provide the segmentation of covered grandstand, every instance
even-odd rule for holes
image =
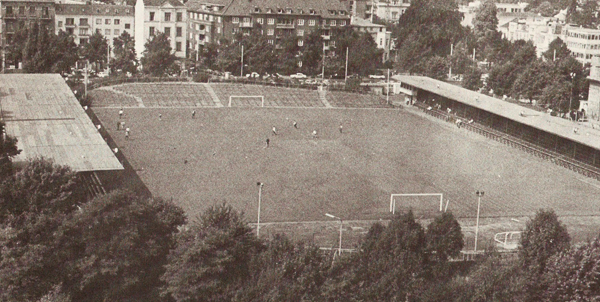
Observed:
[[[17,164],[32,158],[42,157],[53,160],[55,164],[68,166],[81,176],[91,196],[105,191],[95,172],[121,170],[123,167],[77,100],[61,76],[57,74],[1,74],[0,79],[0,116],[6,124],[6,133],[18,139],[18,148],[23,151],[13,160]]]
[[[490,137],[529,151],[586,175],[600,179],[600,130],[581,123],[557,117],[460,87],[427,77],[419,76],[395,75],[395,79],[400,82],[403,89],[416,105],[420,105],[428,113],[446,119],[462,119],[467,127]],[[473,120],[473,124],[465,122]]]

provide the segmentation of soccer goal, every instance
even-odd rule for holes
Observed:
[[[247,96],[249,95],[241,96],[237,96],[231,95],[229,99],[228,107],[236,106],[245,107],[256,107],[254,106],[264,107],[264,96],[260,95],[254,96]]]
[[[401,200],[399,202],[403,208],[410,208],[414,210],[420,211],[431,212],[432,209],[437,208],[437,201],[439,197],[439,211],[441,212],[448,208],[446,203],[446,208],[444,208],[443,199],[443,193],[403,193],[401,194],[391,194],[390,201],[390,212],[395,215],[397,200]],[[432,207],[432,203],[435,203],[435,207]]]

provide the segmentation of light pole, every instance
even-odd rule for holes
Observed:
[[[474,251],[477,252],[478,232],[479,221],[480,209],[480,205],[481,197],[483,197],[485,192],[483,191],[478,191],[480,190],[476,191],[476,194],[478,197],[477,214],[476,223],[475,240]]]
[[[343,220],[340,218],[331,214],[327,213],[324,215],[326,216],[333,219],[337,219],[340,221],[339,238],[339,242],[338,253],[341,257],[342,245],[342,232]]]
[[[574,79],[576,75],[576,73],[575,72],[571,72],[570,75],[572,81],[571,90],[569,106],[568,110],[569,114],[569,118],[571,114],[571,110],[573,94]]]
[[[257,182],[257,186],[259,187],[258,200],[258,207],[257,226],[257,238],[259,238],[260,226],[260,218],[261,202],[262,192],[262,188],[264,184],[261,182]]]
[[[241,48],[241,69],[240,76],[243,77],[243,73],[244,59],[244,46],[242,43]]]
[[[325,42],[323,42],[323,46],[322,63],[322,81],[321,83],[325,82],[324,81],[325,62]]]

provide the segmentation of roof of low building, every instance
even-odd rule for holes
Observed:
[[[18,148],[23,151],[13,160],[20,162],[33,158],[41,157],[52,159],[56,164],[68,166],[76,172],[108,170],[122,170],[123,167],[77,100],[61,76],[57,74],[0,74],[0,117],[5,121],[7,134],[16,137],[18,141]]]
[[[365,19],[359,17],[353,16],[351,21],[351,25],[353,26],[360,27],[381,27],[385,28],[385,26],[383,25],[374,23],[366,19]]]
[[[600,151],[600,131],[586,127],[582,127],[576,133],[572,130],[579,125],[575,122],[571,121],[545,113],[538,111],[470,90],[428,77],[420,76],[396,75],[394,79],[420,89],[428,91],[441,96],[497,115],[546,132],[559,136],[596,149]]]
[[[133,6],[124,5],[84,4],[56,4],[56,15],[82,15],[123,16],[134,16],[134,10]]]

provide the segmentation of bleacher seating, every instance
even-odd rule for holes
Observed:
[[[228,104],[230,96],[264,96],[265,107],[323,107],[325,106],[319,99],[317,91],[304,89],[276,87],[269,86],[253,85],[222,83],[213,83],[211,86],[223,104]],[[231,106],[240,106],[249,105],[248,100],[238,99]],[[254,99],[251,103],[257,103]]]
[[[93,107],[118,107],[122,106],[129,107],[137,106],[137,102],[134,97],[129,96],[109,89],[99,88],[88,92],[88,96],[90,97],[92,101],[91,103]]]
[[[391,106],[387,104],[385,96],[368,94],[360,94],[348,92],[340,91],[327,91],[326,98],[330,104],[334,107],[351,108],[386,108]]]
[[[137,83],[135,84],[125,84],[113,87],[115,90],[120,91],[128,95],[140,97],[146,107],[187,107],[216,106],[205,87],[201,84],[195,83]]]

